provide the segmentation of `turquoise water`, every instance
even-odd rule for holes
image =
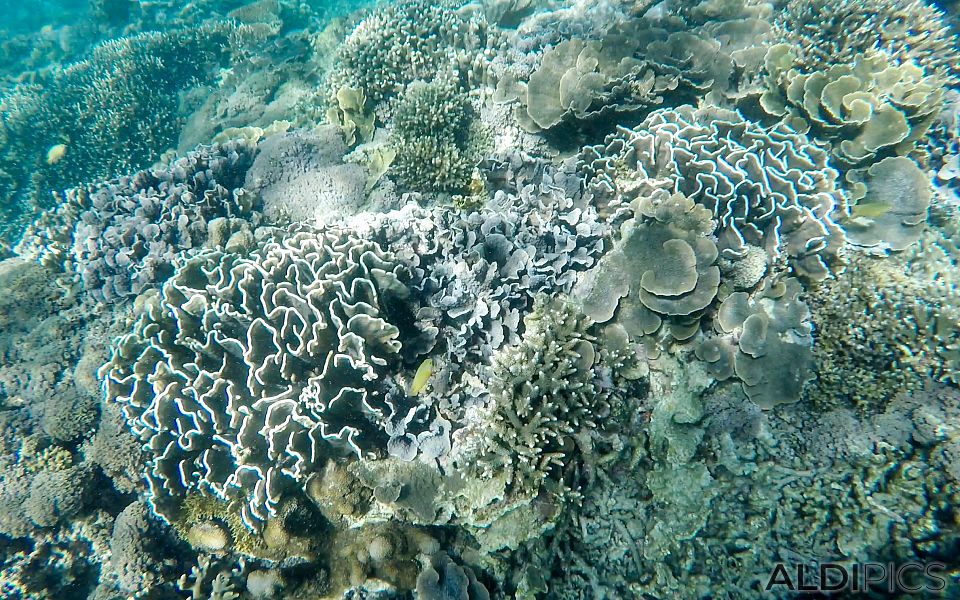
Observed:
[[[357,2],[64,0],[6,6],[0,36],[0,599],[635,599],[841,597],[960,598],[960,55],[957,4],[904,0],[586,2],[527,0]]]

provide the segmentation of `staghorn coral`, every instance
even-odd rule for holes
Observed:
[[[884,54],[875,52],[855,55],[847,62],[837,62],[828,68],[808,74],[800,71],[796,49],[781,43],[770,48],[766,56],[767,90],[759,97],[760,104],[767,113],[780,117],[794,129],[832,146],[833,157],[845,168],[870,163],[883,156],[908,154],[924,136],[940,112],[945,91],[940,78],[928,74],[914,63],[897,64]]]
[[[519,494],[535,494],[547,479],[562,480],[574,466],[573,458],[591,430],[605,427],[604,421],[617,411],[614,381],[626,376],[628,381],[631,377],[626,334],[613,328],[603,332],[592,329],[593,322],[564,299],[542,300],[524,320],[524,336],[519,344],[506,347],[494,356],[490,394],[494,404],[494,424],[485,441],[480,462],[487,477],[507,473],[507,486]],[[605,383],[599,375],[607,372]]]
[[[960,79],[960,55],[942,10],[932,3],[922,0],[829,0],[815,4],[799,0],[790,0],[775,21],[775,33],[778,38],[796,47],[802,71],[808,73],[826,70],[835,64],[853,62],[856,56],[875,49],[881,50],[902,64],[916,62],[930,74],[936,73],[954,83]]]
[[[372,106],[400,94],[407,85],[417,80],[433,80],[442,74],[452,72],[468,82],[483,63],[484,51],[494,42],[482,12],[466,7],[458,10],[457,5],[450,2],[433,3],[428,0],[405,0],[383,5],[362,20],[338,48],[332,68],[327,77],[327,88],[335,94],[344,87],[362,91]]]
[[[161,283],[172,274],[172,261],[182,252],[195,252],[214,239],[214,220],[222,218],[233,219],[235,228],[249,227],[239,219],[258,217],[252,212],[252,199],[241,187],[244,176],[254,159],[256,145],[242,140],[199,148],[165,167],[153,168],[117,179],[68,190],[57,212],[46,214],[29,228],[17,250],[23,255],[36,255],[43,263],[56,266],[79,278],[83,289],[98,301],[115,302],[138,294]]]
[[[167,517],[187,493],[203,493],[241,501],[245,525],[257,529],[276,509],[281,493],[299,484],[330,455],[342,451],[369,454],[383,450],[386,441],[381,422],[399,409],[376,399],[376,383],[399,357],[399,330],[387,320],[388,313],[402,317],[406,290],[404,269],[372,242],[364,242],[344,229],[307,229],[283,240],[266,243],[248,258],[211,250],[185,262],[157,295],[147,301],[133,333],[119,339],[110,362],[102,369],[107,400],[121,402],[130,428],[140,436],[151,453],[147,471],[151,502],[157,512]]]
[[[684,106],[674,110],[657,110],[635,129],[620,128],[600,145],[584,147],[579,157],[593,201],[605,204],[610,212],[658,189],[681,193],[711,210],[717,226],[718,247],[721,257],[735,259],[747,255],[751,246],[763,247],[773,260],[784,255],[793,271],[809,279],[823,279],[843,243],[843,233],[834,221],[835,210],[842,205],[843,194],[836,188],[837,172],[827,165],[827,153],[784,125],[766,129],[745,120],[737,113],[721,109]]]
[[[418,81],[409,85],[396,106],[389,145],[397,153],[389,171],[405,189],[445,192],[464,192],[469,184],[474,168],[480,157],[478,132],[474,110],[468,97],[451,81],[437,80],[429,83]]]

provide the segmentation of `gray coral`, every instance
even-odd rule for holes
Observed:
[[[843,243],[842,231],[833,220],[844,198],[836,186],[837,172],[828,166],[826,152],[786,126],[763,128],[728,110],[683,106],[674,110],[657,110],[635,129],[620,128],[600,145],[585,148],[580,156],[588,187],[598,202],[619,206],[659,189],[682,193],[711,210],[717,222],[718,247],[723,258],[741,258],[754,246],[764,247],[773,258],[785,256],[796,273],[812,279],[823,279]]]
[[[327,125],[312,132],[293,132],[270,137],[262,143],[244,181],[244,188],[257,196],[265,217],[275,222],[300,222],[323,223],[354,214],[362,209],[366,202],[367,170],[360,165],[342,161],[348,149],[338,129]]]
[[[389,254],[343,229],[306,230],[283,240],[265,244],[249,258],[220,252],[206,252],[184,263],[158,296],[149,301],[133,332],[119,340],[110,363],[103,369],[107,399],[121,403],[130,426],[141,438],[151,453],[147,471],[151,502],[162,515],[189,493],[206,493],[242,501],[245,523],[255,529],[274,511],[283,492],[300,483],[329,456],[340,451],[368,454],[383,451],[382,426],[392,407],[377,401],[373,386],[399,358],[399,332],[386,315],[399,314],[408,291],[403,282],[404,271]]]
[[[242,28],[226,23],[214,23],[194,28],[146,33],[117,39],[98,46],[88,59],[45,73],[42,83],[25,83],[16,87],[5,99],[0,110],[0,163],[6,177],[0,178],[0,214],[4,215],[0,236],[12,242],[40,209],[52,208],[52,192],[147,167],[176,142],[180,129],[178,92],[210,77],[213,66],[226,64],[232,50],[231,43],[242,39]],[[50,149],[62,144],[66,153],[59,157],[47,155]]]
[[[797,279],[789,279],[778,283],[770,283],[754,297],[744,292],[733,292],[719,306],[715,326],[719,332],[727,337],[726,341],[706,340],[698,350],[698,356],[712,364],[714,374],[720,378],[735,376],[739,379],[747,396],[761,408],[768,409],[784,403],[794,403],[801,399],[806,384],[814,378],[812,325],[810,321],[810,311],[800,297],[802,289]]]
[[[548,478],[561,481],[573,467],[581,437],[604,426],[604,420],[612,415],[615,399],[613,378],[620,379],[627,371],[630,360],[625,334],[614,329],[603,332],[593,329],[593,322],[564,299],[544,300],[524,319],[524,334],[521,343],[506,347],[494,357],[490,394],[494,404],[494,425],[485,441],[481,464],[488,473],[507,473],[507,484],[519,494],[535,494]]]
[[[250,196],[241,188],[246,171],[252,163],[256,148],[252,143],[238,140],[200,148],[164,167],[149,169],[116,179],[69,190],[57,211],[40,218],[30,229],[19,249],[23,254],[37,254],[43,262],[60,265],[80,279],[83,288],[99,301],[114,302],[138,294],[161,283],[172,274],[172,262],[182,252],[196,252],[213,238],[212,221],[221,218],[253,218]]]

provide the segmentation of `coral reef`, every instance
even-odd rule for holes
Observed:
[[[4,97],[0,118],[0,172],[0,193],[3,219],[2,234],[6,242],[15,242],[23,226],[42,208],[53,207],[51,192],[66,189],[92,180],[117,176],[152,164],[176,141],[179,131],[177,91],[207,77],[210,67],[227,63],[231,51],[230,46],[238,31],[234,25],[220,24],[176,31],[146,33],[105,43],[93,52],[89,59],[50,72],[41,82],[21,85]],[[49,148],[64,143],[64,158],[54,162],[45,161]]]
[[[960,483],[959,110],[955,15],[920,0],[788,1],[469,0],[374,2],[57,0],[61,13],[27,0],[5,11],[0,38],[0,258],[0,312],[0,596],[13,599],[318,600],[425,598],[769,598],[791,594],[770,581],[773,569],[876,563],[941,565],[945,585],[960,586]]]

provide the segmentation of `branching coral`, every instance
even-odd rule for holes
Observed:
[[[177,92],[208,78],[210,67],[228,62],[232,44],[243,32],[234,25],[216,24],[185,30],[141,34],[107,43],[95,49],[89,60],[51,71],[41,84],[22,84],[5,97],[0,108],[0,181],[0,214],[4,219],[0,235],[15,239],[20,228],[41,208],[51,207],[51,191],[61,190],[101,178],[110,178],[150,165],[175,143],[181,129]],[[58,161],[46,161],[49,149],[63,143],[65,152]]]
[[[955,82],[960,78],[960,53],[942,10],[925,0],[828,0],[814,4],[801,0],[791,0],[775,22],[775,30],[780,39],[793,45],[798,49],[801,68],[806,73],[827,70],[831,65],[854,62],[856,56],[877,48],[893,57],[900,63],[916,62],[930,74],[936,73]]]
[[[519,494],[535,494],[547,478],[562,479],[572,464],[570,459],[584,441],[576,439],[604,426],[604,419],[611,415],[614,399],[613,378],[623,376],[630,361],[625,333],[611,330],[605,334],[591,333],[592,321],[562,299],[542,302],[524,319],[524,338],[518,345],[506,347],[494,357],[493,380],[490,391],[495,407],[495,424],[488,438],[481,461],[483,468],[491,472],[508,472],[508,484]],[[600,374],[605,372],[608,380],[605,384]],[[602,342],[596,335],[606,335]]]
[[[394,118],[390,144],[397,154],[389,172],[395,175],[405,189],[447,192],[463,192],[470,182],[471,175],[480,155],[476,148],[478,137],[474,110],[468,98],[455,83],[445,80],[439,80],[429,83],[418,81],[409,86],[398,104]]]
[[[328,87],[334,94],[344,86],[362,91],[372,106],[400,94],[407,85],[417,80],[434,80],[438,75],[454,73],[469,81],[483,61],[483,51],[493,42],[483,15],[465,8],[460,10],[448,2],[433,3],[428,0],[405,0],[400,2],[383,5],[360,23],[338,49],[334,66],[327,79]]]

